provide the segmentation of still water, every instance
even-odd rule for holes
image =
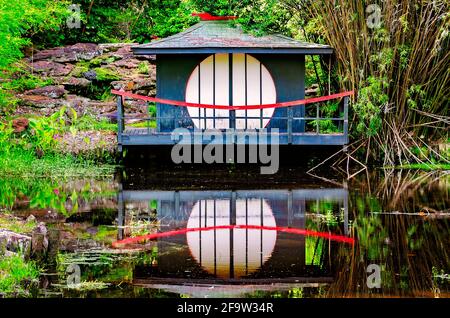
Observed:
[[[296,169],[284,168],[276,176],[262,176],[250,171],[216,171],[152,170],[127,169],[118,171],[114,179],[98,180],[2,180],[0,204],[16,216],[25,218],[32,214],[48,228],[49,248],[39,286],[32,294],[36,297],[450,297],[450,238],[449,234],[450,206],[450,172],[393,171],[379,170],[372,173],[362,173],[350,181],[332,171],[320,171],[321,180]]]

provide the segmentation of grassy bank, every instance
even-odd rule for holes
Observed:
[[[53,178],[70,177],[98,177],[111,176],[114,170],[115,158],[114,132],[107,129],[112,127],[104,122],[85,117],[79,118],[74,110],[63,107],[53,115],[46,117],[27,118],[23,127],[14,126],[14,121],[10,118],[0,123],[0,174],[4,177],[49,177]]]
[[[23,297],[29,295],[29,286],[36,283],[39,275],[39,270],[36,264],[30,261],[26,261],[19,255],[14,255],[0,258],[0,295],[7,297]]]
[[[70,155],[54,154],[45,155],[43,158],[37,158],[34,152],[22,150],[15,150],[6,154],[0,155],[0,174],[4,176],[13,177],[53,178],[76,177],[89,177],[93,178],[104,177],[110,177],[114,172],[115,166],[111,164],[100,164],[93,160],[85,160],[81,158],[77,158]]]

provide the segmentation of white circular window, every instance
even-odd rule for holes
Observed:
[[[276,91],[274,82],[267,68],[255,58],[247,54],[228,54],[224,53],[209,56],[195,68],[188,81],[186,89],[186,102],[202,104],[217,105],[255,105],[276,103]],[[226,110],[208,109],[187,107],[189,114],[198,129],[225,129],[230,128],[230,111]],[[266,127],[274,111],[273,107],[262,110],[236,110],[235,115],[235,129],[257,129]]]
[[[217,277],[226,278],[232,277],[237,278],[244,277],[258,270],[271,256],[275,247],[277,236],[276,231],[255,229],[219,229],[187,233],[187,242],[192,255],[205,270]],[[201,200],[194,205],[187,224],[187,228],[204,228],[230,225],[230,200]],[[271,208],[265,200],[255,199],[237,199],[236,204],[236,225],[251,225],[276,227],[276,222]],[[231,244],[231,235],[234,239]]]

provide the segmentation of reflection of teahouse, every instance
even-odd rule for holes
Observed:
[[[113,91],[118,97],[119,146],[173,144],[170,133],[177,128],[209,130],[214,129],[226,130],[235,129],[239,130],[278,129],[280,144],[315,145],[345,145],[348,141],[348,99],[352,92],[343,93],[305,100],[305,55],[324,55],[331,56],[333,50],[330,46],[302,42],[280,35],[269,35],[258,37],[246,33],[239,27],[232,26],[230,22],[207,16],[205,20],[178,34],[146,44],[133,47],[134,55],[156,55],[157,71],[157,98],[133,94],[123,91]],[[123,113],[123,105],[129,99],[137,99],[156,103],[156,116],[147,118],[148,128],[128,128]],[[340,107],[334,115],[324,114],[320,108],[323,102],[341,100]],[[331,133],[324,130],[321,124],[324,120],[335,123],[336,129]]]
[[[161,288],[168,290],[188,288],[190,294],[197,288],[199,293],[207,291],[213,285],[219,290],[236,293],[243,291],[233,285],[247,285],[260,290],[322,285],[333,282],[332,270],[325,265],[333,263],[334,252],[342,242],[348,240],[348,191],[344,188],[325,188],[321,189],[204,191],[193,190],[177,191],[124,189],[119,194],[119,240],[126,243],[122,247],[137,248],[139,243],[144,248],[148,242],[145,236],[132,237],[123,230],[130,226],[130,214],[138,215],[137,211],[143,212],[142,217],[146,217],[144,212],[151,206],[155,209],[160,230],[149,234],[157,237],[153,242],[158,252],[157,265],[137,267],[133,275],[135,284],[151,288],[156,284]],[[343,231],[338,235],[329,232],[329,228],[317,228],[320,218],[326,213],[335,217]],[[209,286],[192,288],[191,284]]]

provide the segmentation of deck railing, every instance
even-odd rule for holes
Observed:
[[[271,122],[270,128],[277,128],[284,127],[280,131],[280,135],[286,136],[288,145],[292,143],[294,138],[313,136],[340,136],[341,143],[348,143],[348,116],[349,98],[353,95],[353,91],[340,93],[326,96],[272,104],[231,106],[225,105],[212,105],[191,103],[139,95],[124,91],[112,90],[112,94],[117,95],[117,108],[118,140],[119,146],[126,144],[125,139],[129,140],[131,135],[139,135],[141,139],[145,136],[153,136],[165,133],[158,130],[161,122],[174,128],[189,128],[193,130],[195,126],[203,130],[232,128],[239,129],[259,129],[264,128],[264,122]],[[155,115],[150,114],[149,102],[180,107],[198,108],[198,115],[182,117],[174,116],[159,116],[158,111]],[[134,114],[126,114],[124,106],[127,100],[138,100],[145,101],[146,109],[145,117],[139,117]],[[339,104],[334,104],[335,110],[321,107],[321,103],[327,102],[339,99]],[[264,115],[264,109],[276,109],[271,116]],[[139,125],[128,124],[132,119],[142,121]],[[286,108],[286,112],[277,112],[277,108]],[[322,126],[327,121],[327,129]],[[259,114],[255,115],[255,110],[259,110]],[[281,127],[276,127],[278,122]],[[303,142],[295,142],[299,145]],[[147,123],[142,126],[142,122]],[[255,127],[255,123],[260,124]]]

